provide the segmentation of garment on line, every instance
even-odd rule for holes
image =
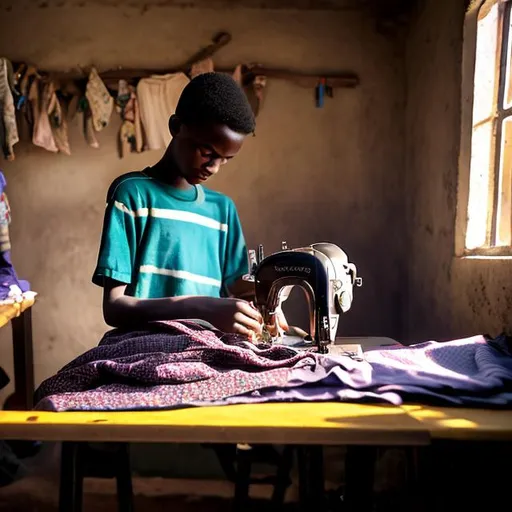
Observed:
[[[153,150],[163,149],[167,147],[172,138],[170,133],[168,124],[170,116],[175,113],[177,104],[183,90],[189,82],[188,77],[182,72],[163,75],[157,75],[142,79],[138,83],[136,92],[140,109],[140,115],[145,136],[146,149]]]
[[[4,58],[0,58],[0,139],[4,157],[10,161],[14,160],[14,146],[19,140],[19,136],[16,122],[13,92],[14,85],[13,80],[13,71],[11,62]]]

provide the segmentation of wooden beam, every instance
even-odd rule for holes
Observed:
[[[246,73],[253,76],[259,75],[263,75],[271,79],[287,80],[294,83],[299,86],[310,89],[316,87],[320,79],[325,79],[325,85],[335,88],[355,88],[360,84],[360,80],[357,74],[351,72],[335,73],[330,72],[304,73],[290,70],[273,68],[262,66],[255,66],[247,69]],[[161,75],[187,71],[183,68],[165,69],[150,69],[118,68],[120,69],[107,70],[99,73],[101,77],[106,83],[110,84],[117,80],[124,79],[130,81],[136,81],[154,75]],[[51,76],[60,80],[87,80],[86,72],[69,72],[67,73],[40,71],[40,75]],[[215,71],[217,71],[233,74],[233,69],[222,68]]]

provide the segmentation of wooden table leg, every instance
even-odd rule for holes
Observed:
[[[116,456],[117,461],[116,466],[117,500],[118,498],[118,512],[134,512],[132,478],[129,445],[128,443],[122,443]]]
[[[377,458],[377,446],[348,446],[347,451],[345,464],[346,468],[346,481],[344,497],[344,504],[348,512],[371,512],[373,505],[373,493],[375,465]]]
[[[15,385],[14,402],[20,409],[29,410],[33,409],[34,378],[32,324],[31,308],[27,308],[19,317],[12,319],[13,356],[14,354],[14,375]]]
[[[272,510],[281,510],[284,506],[287,489],[291,483],[290,479],[294,460],[294,455],[296,451],[296,447],[292,445],[288,445],[284,447],[279,463],[276,474],[276,480],[272,496]]]
[[[75,442],[63,442],[61,450],[60,490],[59,499],[59,512],[82,512],[83,488],[83,472],[81,452],[83,443]]]
[[[326,510],[326,504],[324,488],[323,451],[322,446],[298,446],[298,453],[299,485],[299,492],[300,510],[306,512],[310,512],[311,510],[322,511]]]
[[[249,503],[249,496],[251,475],[252,463],[252,447],[237,446],[236,451],[236,476],[234,498],[234,504],[233,508],[234,512],[241,512],[248,509]]]

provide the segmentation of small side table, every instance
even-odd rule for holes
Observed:
[[[33,406],[34,380],[33,350],[32,321],[31,309],[35,301],[35,296],[26,299],[21,303],[15,303],[11,305],[0,305],[0,327],[5,327],[10,321],[12,325],[13,359],[14,357],[14,379],[15,389],[14,393],[7,398],[4,404],[4,409],[15,410],[31,410]]]

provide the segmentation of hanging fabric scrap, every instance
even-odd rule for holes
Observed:
[[[10,61],[4,58],[0,58],[0,137],[3,153],[5,158],[10,161],[14,160],[14,146],[19,140],[16,119],[13,93],[14,85],[14,77],[12,65]]]
[[[128,84],[126,80],[119,80],[118,92],[116,100],[116,111],[120,114],[122,122],[119,133],[119,142],[120,158],[124,157],[130,152],[135,152],[140,153],[143,147],[142,130],[140,113],[138,101],[134,87]]]

